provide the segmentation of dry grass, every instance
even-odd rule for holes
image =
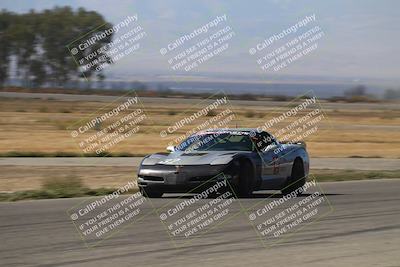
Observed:
[[[76,102],[58,101],[51,99],[12,99],[0,98],[0,153],[13,151],[54,152],[82,152],[76,142],[70,135],[69,126],[87,117],[107,104],[103,102]],[[324,121],[320,124],[318,132],[306,140],[311,157],[348,157],[352,156],[400,158],[400,110],[371,110],[347,109],[345,110],[326,110],[329,120]],[[140,131],[112,148],[109,152],[126,152],[134,154],[145,154],[164,150],[168,142],[190,130],[191,126],[185,126],[170,138],[160,139],[159,132],[183,117],[183,112],[193,112],[197,109],[192,105],[180,103],[173,106],[169,106],[161,102],[144,103],[148,117],[146,121],[140,125]],[[271,107],[255,106],[236,106],[231,107],[237,116],[235,122],[229,126],[252,127],[262,125],[273,114],[277,114]]]
[[[84,167],[48,166],[44,167],[32,166],[1,166],[2,171],[0,175],[0,191],[10,191],[37,190],[41,188],[44,183],[48,183],[52,180],[57,181],[66,177],[75,177],[81,180],[84,185],[92,189],[101,188],[117,188],[136,177],[136,167],[96,167],[92,166]]]

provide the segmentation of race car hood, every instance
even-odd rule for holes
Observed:
[[[252,152],[234,151],[198,151],[188,152],[180,151],[176,151],[169,154],[154,154],[147,157],[142,161],[142,165],[154,165],[158,164],[169,165],[209,165],[207,164],[215,165],[228,164],[232,160],[234,156],[240,153],[250,153]]]

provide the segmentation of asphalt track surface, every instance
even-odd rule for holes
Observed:
[[[330,212],[316,221],[306,223],[292,235],[281,239],[273,246],[263,244],[250,224],[247,216],[240,210],[258,203],[269,203],[281,197],[272,195],[268,192],[262,192],[253,197],[233,201],[231,211],[239,215],[184,245],[176,247],[168,235],[157,214],[152,211],[163,206],[170,207],[179,200],[176,195],[167,195],[166,197],[145,202],[140,210],[147,215],[140,221],[129,225],[116,234],[92,248],[85,247],[66,211],[81,201],[91,201],[95,198],[85,198],[25,201],[13,203],[0,203],[0,266],[188,266],[379,266],[400,266],[400,180],[375,180],[373,181],[359,181],[322,183],[321,186],[330,204],[324,202],[320,205],[321,210],[330,207]],[[195,204],[194,208],[210,200],[204,199]],[[312,193],[308,192],[303,198]]]
[[[34,157],[30,158],[20,157],[6,157],[4,158],[0,158],[0,166],[66,166],[96,166],[133,167],[138,167],[143,157],[98,157],[86,158],[78,157],[74,158],[70,157],[62,158],[63,157],[48,158]],[[400,159],[367,158],[311,158],[311,169],[338,169],[361,170],[396,170],[400,169]]]

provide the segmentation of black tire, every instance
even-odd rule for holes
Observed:
[[[234,186],[234,190],[237,197],[247,197],[251,196],[253,190],[252,189],[252,181],[253,175],[252,166],[248,161],[244,161],[241,165],[239,171],[239,177]]]
[[[140,187],[139,189],[142,194],[144,197],[153,198],[160,198],[163,194],[163,192],[160,192],[162,191],[146,188]]]
[[[283,189],[281,191],[283,195],[289,194],[301,187],[305,184],[306,180],[304,169],[304,166],[302,160],[298,159],[296,159],[292,167],[291,177],[290,178]]]

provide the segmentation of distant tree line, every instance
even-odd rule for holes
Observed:
[[[72,41],[89,32],[100,25],[105,25],[102,27],[112,27],[111,23],[107,23],[101,15],[96,12],[90,11],[80,8],[74,11],[69,7],[57,7],[40,12],[36,12],[32,10],[28,13],[22,14],[13,13],[5,10],[0,10],[0,88],[9,77],[11,69],[15,69],[16,77],[35,87],[46,83],[55,86],[60,85],[70,80],[84,76],[89,79],[95,76],[101,79],[105,79],[101,71],[95,71],[96,65],[81,72],[81,70],[66,47]],[[76,55],[81,57],[89,54],[105,44],[112,41],[112,35],[111,35]],[[82,38],[88,39],[96,32],[93,32]],[[97,53],[96,58],[102,55]]]
[[[375,98],[375,96],[367,94],[367,90],[366,86],[362,85],[358,85],[345,90],[344,95],[347,99],[358,100],[362,101],[363,100],[370,100],[374,98]],[[392,89],[386,89],[383,95],[383,99],[388,100],[393,100],[400,99],[400,90]]]
[[[335,96],[328,98],[329,101],[334,102],[341,102],[339,101],[346,102],[377,102],[382,101],[379,99],[390,100],[396,100],[400,99],[400,90],[398,89],[386,89],[382,97],[378,97],[378,96],[373,94],[369,94],[367,91],[367,87],[363,85],[356,85],[345,90],[343,94],[343,96]]]
[[[400,99],[400,90],[392,89],[386,89],[384,95],[384,99],[389,100],[395,100]]]

